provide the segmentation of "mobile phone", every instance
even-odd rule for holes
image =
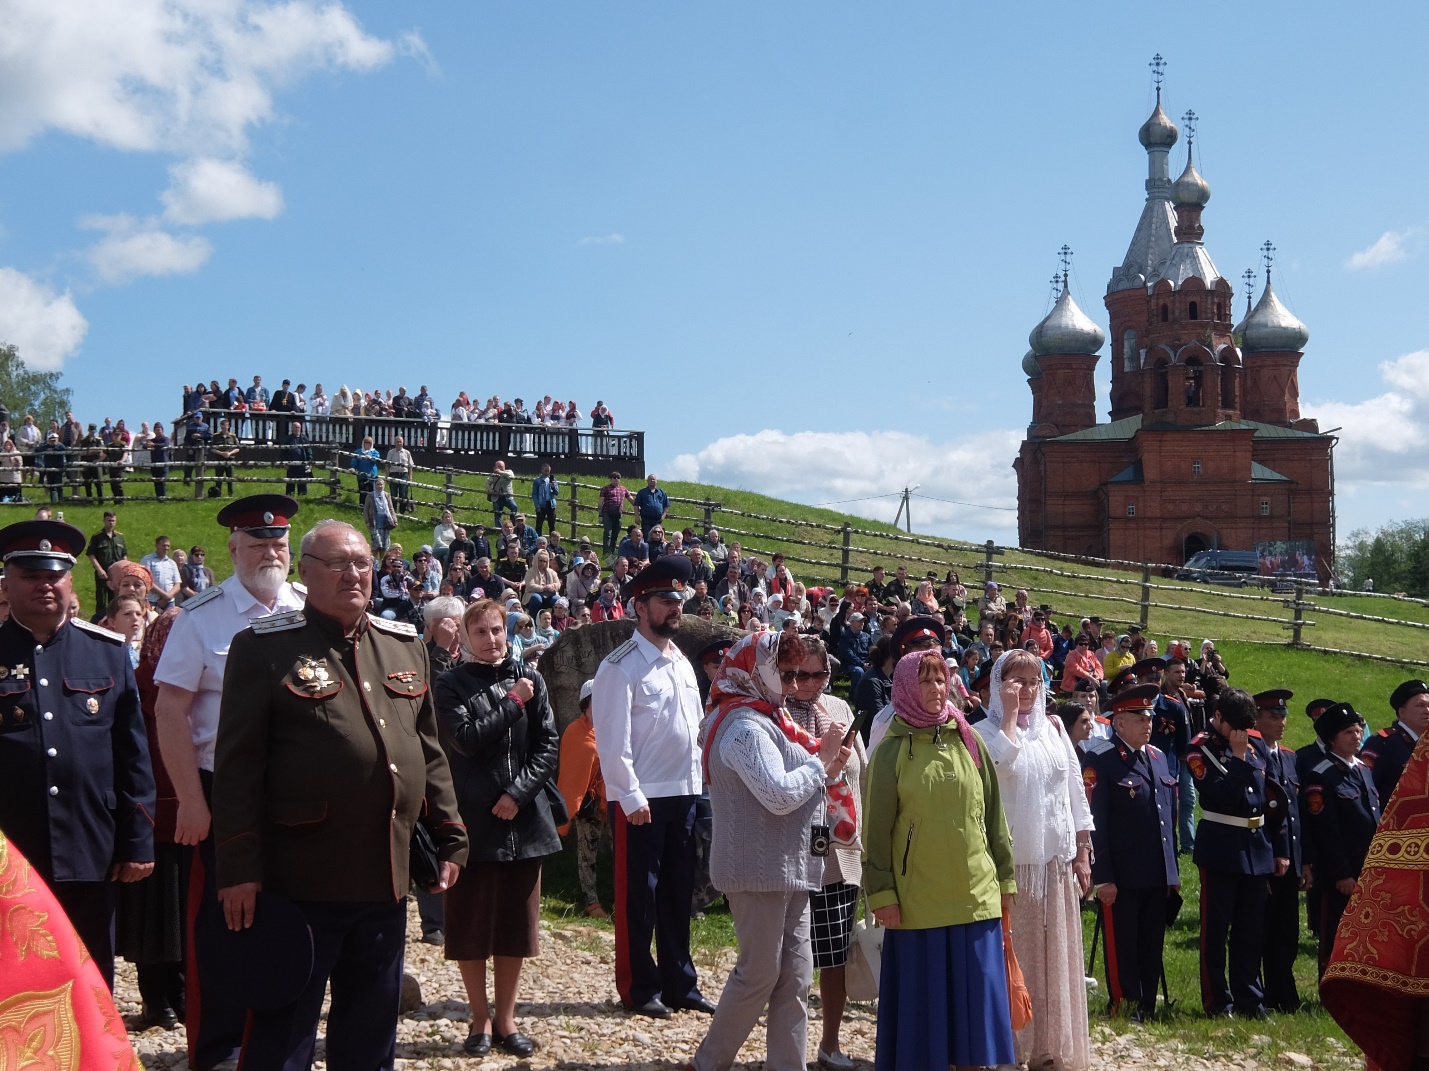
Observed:
[[[849,746],[858,732],[862,724],[865,719],[864,712],[857,712],[843,740],[843,746]]]

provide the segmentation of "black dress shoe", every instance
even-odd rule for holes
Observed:
[[[518,1031],[505,1035],[496,1034],[493,1030],[493,1043],[507,1053],[519,1057],[524,1057],[532,1055],[536,1049],[535,1041]]]
[[[492,1039],[490,1034],[484,1033],[480,1034],[469,1034],[462,1045],[463,1052],[469,1055],[482,1056],[489,1054],[491,1050]]]
[[[670,1009],[658,999],[653,998],[643,1004],[626,1009],[632,1014],[658,1019],[670,1019],[673,1014]]]
[[[672,1009],[699,1012],[704,1014],[713,1015],[717,1006],[701,996],[697,996],[682,1002],[670,1005]]]
[[[178,1016],[175,1010],[167,1005],[157,1006],[145,1004],[143,1008],[143,1024],[146,1028],[159,1027],[165,1030],[170,1030],[176,1028],[178,1023]]]

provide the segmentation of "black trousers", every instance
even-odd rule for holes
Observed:
[[[1283,877],[1269,879],[1269,893],[1265,910],[1263,965],[1264,1001],[1268,1008],[1287,1013],[1297,1011],[1301,1004],[1293,974],[1293,966],[1299,947],[1299,892],[1300,874],[1290,869]]]
[[[314,968],[307,987],[294,1003],[275,1010],[250,1013],[241,1061],[244,1071],[307,1071],[313,1064],[316,1038],[324,996],[330,981],[332,999],[326,1022],[326,1066],[334,1071],[389,1071],[394,1066],[405,944],[406,900],[369,904],[295,902],[306,918],[314,939]]]
[[[1201,867],[1201,930],[1200,939],[1202,1004],[1208,1015],[1215,1015],[1231,1009],[1250,1013],[1264,1006],[1264,993],[1259,976],[1264,938],[1265,905],[1269,895],[1269,879],[1265,876],[1241,875],[1210,871]]]
[[[621,1001],[628,1007],[637,1007],[657,997],[673,1008],[700,997],[689,945],[695,863],[694,827],[699,796],[681,796],[650,799],[651,821],[642,826],[630,825],[618,803],[611,802],[608,808],[613,828],[615,871],[616,984]],[[650,953],[653,935],[659,962]]]
[[[185,1019],[189,1067],[198,1071],[205,1071],[236,1055],[242,1042],[247,1016],[246,1009],[218,999],[216,994],[201,990],[199,966],[205,953],[203,943],[195,940],[197,920],[201,912],[222,911],[217,896],[215,847],[211,833],[198,846],[188,848],[185,855],[186,871],[183,884],[187,895],[185,916],[186,982],[186,1000]],[[206,801],[211,803],[213,773],[201,769],[199,773]]]
[[[110,989],[113,990],[115,965],[115,915],[117,903],[115,885],[111,882],[91,882],[49,881],[50,887]]]
[[[151,475],[155,490],[156,496],[161,499],[166,497],[167,491],[167,466],[156,466],[151,470]]]
[[[543,521],[545,525],[545,533],[548,534],[556,529],[556,510],[554,506],[543,506],[536,509],[534,527],[538,536],[543,533]]]
[[[1330,959],[1339,923],[1349,903],[1349,897],[1342,893],[1332,885],[1326,885],[1321,891],[1319,901],[1318,950],[1319,972],[1322,976]]]
[[[1154,1012],[1158,985],[1163,966],[1163,953],[1166,924],[1167,885],[1145,889],[1128,889],[1118,885],[1115,903],[1102,905],[1105,926],[1107,982],[1112,1011],[1117,1011],[1125,1001],[1145,1013]]]

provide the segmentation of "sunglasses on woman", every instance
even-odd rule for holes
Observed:
[[[793,670],[779,670],[779,676],[783,684],[802,684],[814,681],[827,679],[830,675],[828,670],[813,671]]]

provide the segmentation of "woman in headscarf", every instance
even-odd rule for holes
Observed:
[[[597,622],[609,620],[620,620],[625,616],[624,609],[619,599],[617,586],[614,581],[607,579],[600,589],[600,594],[591,607],[592,621]]]
[[[1027,981],[1033,1008],[1032,1021],[1017,1034],[1017,1061],[1033,1069],[1053,1067],[1061,1071],[1082,1071],[1090,1065],[1089,1029],[1086,997],[1080,899],[1091,890],[1090,860],[1092,819],[1075,749],[1061,719],[1046,713],[1047,690],[1038,656],[1021,649],[1004,654],[992,669],[989,717],[977,727],[984,734],[998,778],[1014,850],[1017,892],[1010,911],[1013,945]]]
[[[843,746],[844,726],[831,723],[818,739],[793,721],[784,708],[784,697],[794,684],[807,651],[798,635],[767,633],[743,638],[726,655],[714,678],[700,736],[714,820],[710,862],[710,879],[729,901],[740,952],[706,1035],[691,1063],[695,1071],[722,1071],[730,1067],[767,1005],[766,1067],[774,1071],[803,1071],[806,1065],[807,995],[814,974],[810,940],[810,892],[821,888],[824,858],[815,852],[810,832],[818,825],[836,826],[829,800],[840,801],[850,822],[855,801],[842,775],[851,751]]]
[[[932,580],[926,579],[918,582],[911,604],[912,613],[917,616],[931,616],[942,611],[934,595],[934,586]]]
[[[571,606],[588,605],[592,602],[600,588],[600,567],[598,562],[593,556],[568,574],[566,582],[566,596]]]
[[[331,416],[345,418],[352,416],[352,395],[345,383],[339,389],[331,404]]]
[[[1015,891],[1013,853],[996,775],[986,746],[948,699],[949,670],[939,650],[913,651],[899,659],[893,675],[892,703],[895,714],[883,743],[870,757],[864,825],[863,884],[876,919],[887,928],[883,944],[875,1071],[925,1071],[934,1068],[1010,1065],[1015,1060],[1001,922],[1007,902]]]
[[[845,969],[862,876],[860,830],[862,812],[855,808],[853,836],[835,839],[825,860],[822,887],[810,894],[813,965],[818,970],[823,1026],[817,1061],[825,1071],[853,1071],[854,1063],[840,1051],[839,1036],[846,1000]],[[812,736],[820,740],[832,724],[846,729],[854,722],[853,712],[845,701],[824,691],[832,671],[828,651],[821,638],[806,635],[802,640],[805,652],[785,704],[792,720]],[[860,799],[867,760],[862,741],[855,733],[843,777],[854,800]]]

